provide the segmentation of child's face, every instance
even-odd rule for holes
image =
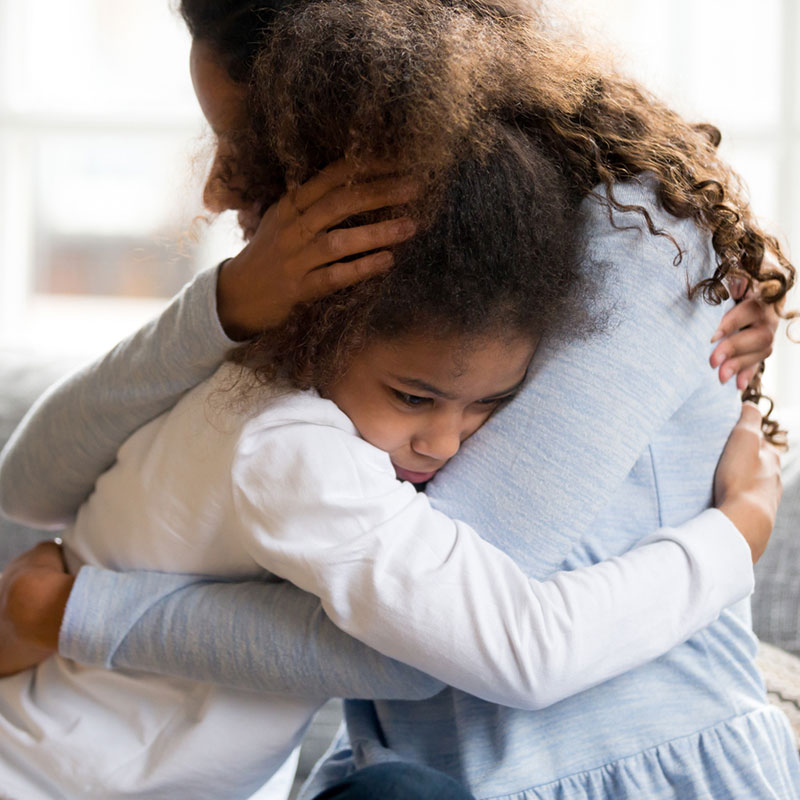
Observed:
[[[502,402],[514,396],[520,388],[537,343],[526,338],[478,341],[466,347],[461,339],[437,340],[413,336],[389,341],[375,341],[353,359],[346,373],[327,390],[325,396],[334,401],[351,419],[362,438],[390,455],[398,478],[415,483],[425,483],[457,453],[462,443],[479,428]]]

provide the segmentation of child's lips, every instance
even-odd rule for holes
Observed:
[[[432,479],[438,470],[434,470],[429,472],[417,472],[405,469],[394,464],[396,475],[400,480],[408,481],[414,484],[424,483]]]

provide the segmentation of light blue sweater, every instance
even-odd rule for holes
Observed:
[[[356,766],[396,758],[422,761],[466,783],[479,798],[637,798],[792,798],[800,796],[800,768],[786,720],[765,705],[746,603],[725,612],[715,624],[651,664],[543,710],[529,713],[484,703],[377,654],[333,628],[313,598],[288,585],[193,583],[179,576],[115,574],[86,569],[79,574],[62,629],[61,653],[85,662],[133,667],[264,689],[383,699],[348,702],[347,715],[352,747],[319,771],[314,790]],[[514,558],[532,577],[544,578],[557,569],[593,563],[629,549],[643,533],[687,520],[709,505],[713,470],[739,407],[734,387],[721,387],[707,363],[710,338],[723,309],[687,299],[687,285],[713,272],[713,256],[706,235],[656,209],[648,185],[633,182],[616,188],[620,203],[647,205],[657,226],[667,228],[685,252],[678,267],[672,242],[645,232],[640,215],[615,213],[616,227],[601,204],[587,200],[587,237],[592,258],[609,264],[601,303],[614,308],[608,331],[585,342],[543,342],[522,395],[477,433],[427,490],[437,507],[465,521]],[[213,274],[198,279],[162,318],[97,364],[57,388],[39,403],[8,447],[0,472],[0,502],[6,510],[52,526],[67,522],[126,436],[212,372],[229,344],[215,319]]]

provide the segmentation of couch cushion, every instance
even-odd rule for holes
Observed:
[[[789,430],[795,435],[793,445],[785,459],[784,478],[784,493],[776,523],[768,548],[756,566],[756,586],[752,604],[754,628],[760,639],[800,656],[800,445],[797,441],[797,434],[800,430],[800,417],[789,418],[797,421]]]

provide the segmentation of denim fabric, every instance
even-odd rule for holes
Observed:
[[[396,762],[370,766],[353,774],[338,784],[327,789],[317,796],[314,800],[406,800],[472,800],[472,795],[450,778],[425,766]]]

